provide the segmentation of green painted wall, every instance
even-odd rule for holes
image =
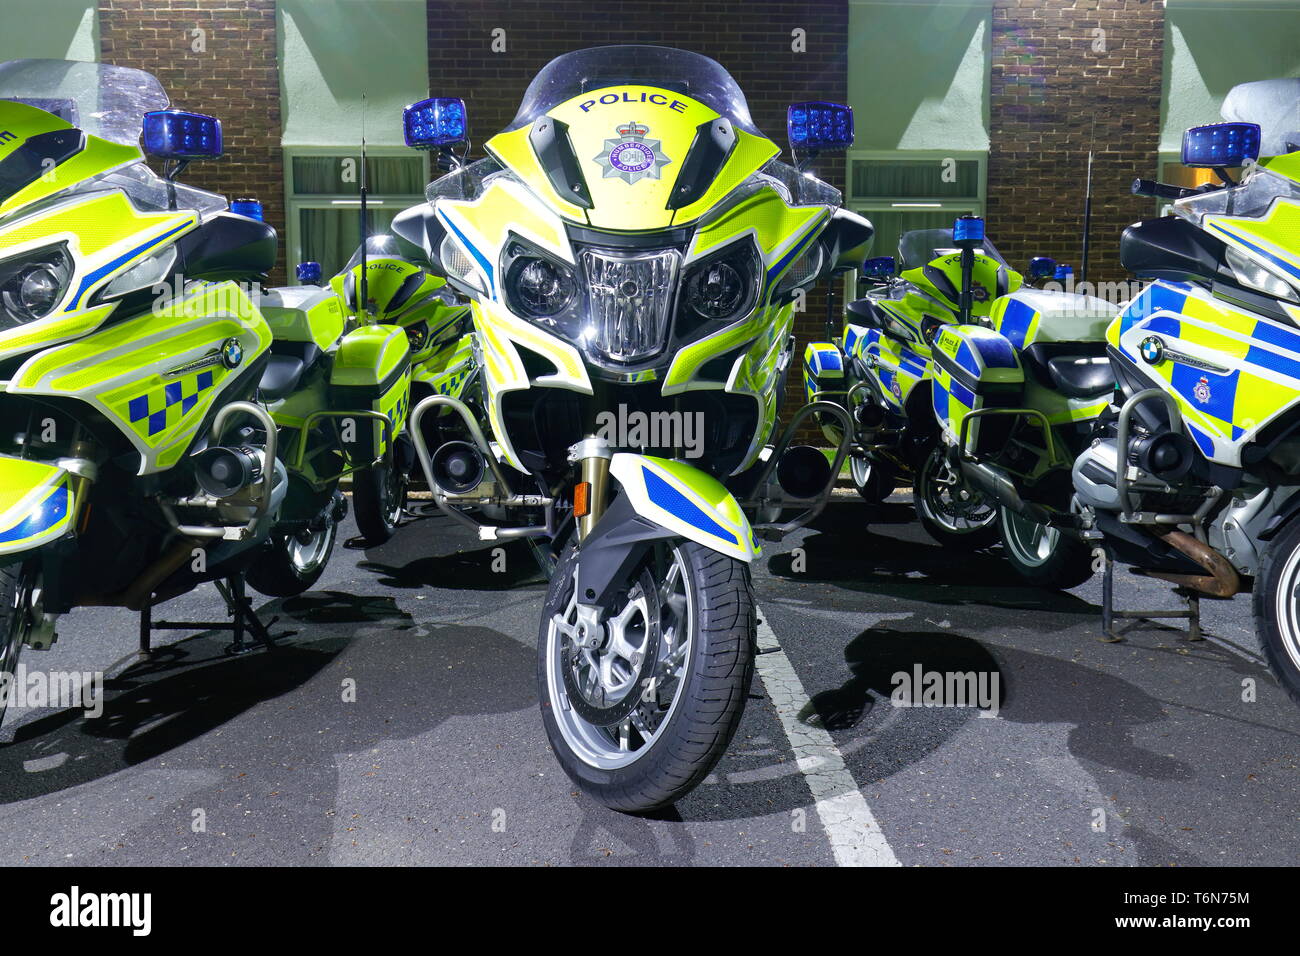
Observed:
[[[856,135],[855,150],[922,150],[985,151],[989,145],[989,67],[991,10],[989,0],[938,0],[929,3],[906,0],[849,0],[848,91],[855,113]]]
[[[280,0],[278,7],[278,39],[281,70],[283,125],[282,145],[355,146],[361,140],[363,93],[365,97],[364,123],[367,142],[376,145],[402,145],[401,112],[406,105],[427,95],[429,73],[425,0]]]
[[[99,60],[99,43],[95,2],[84,0],[3,0],[4,27],[0,29],[0,61],[21,58],[40,58],[94,61]]]
[[[1253,80],[1300,75],[1300,5],[1292,0],[1169,0],[1166,10],[1166,34],[1160,151],[1178,153],[1184,131],[1191,126],[1219,121],[1222,100],[1232,85]]]

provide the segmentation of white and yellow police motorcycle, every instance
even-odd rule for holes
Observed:
[[[612,808],[636,813],[672,803],[700,783],[723,754],[739,722],[752,675],[757,625],[748,564],[759,554],[758,534],[787,531],[817,513],[829,494],[846,450],[832,464],[818,450],[791,446],[793,431],[808,414],[845,412],[827,402],[803,408],[774,443],[780,395],[793,350],[793,307],[801,292],[834,271],[860,262],[872,229],[865,220],[840,208],[840,194],[807,171],[778,161],[779,147],[755,128],[742,91],[718,62],[662,46],[613,46],[573,52],[550,62],[529,85],[514,121],[486,143],[487,158],[463,166],[450,148],[466,139],[463,102],[437,98],[408,107],[404,119],[408,144],[433,149],[452,171],[428,187],[428,203],[400,215],[391,227],[472,303],[475,372],[486,431],[466,404],[449,395],[430,396],[413,409],[412,430],[423,469],[441,507],[488,541],[524,537],[554,541],[557,558],[540,626],[538,676],[544,726],[562,767],[584,791]],[[791,148],[809,155],[852,142],[850,109],[816,102],[790,107]],[[462,415],[473,439],[427,448],[419,420],[449,407]],[[800,515],[778,521],[790,506]]]

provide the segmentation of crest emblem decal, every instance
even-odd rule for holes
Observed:
[[[603,178],[618,177],[631,184],[643,178],[661,179],[660,171],[662,167],[672,162],[660,149],[661,141],[647,138],[649,127],[635,122],[630,122],[616,127],[619,138],[604,140],[605,151],[593,158],[603,168]]]
[[[1193,389],[1194,396],[1198,402],[1205,404],[1209,402],[1212,396],[1209,384],[1207,377],[1202,376]]]

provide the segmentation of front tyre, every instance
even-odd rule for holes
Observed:
[[[1293,700],[1300,705],[1300,597],[1296,594],[1300,583],[1300,521],[1292,520],[1268,545],[1253,592],[1252,603],[1255,628],[1270,668]]]
[[[360,470],[354,474],[352,483],[353,505],[357,526],[367,545],[376,546],[387,542],[396,530],[403,512],[410,480],[409,470],[397,466],[395,455],[390,455],[380,464]]]
[[[315,585],[329,562],[337,535],[338,524],[332,509],[321,517],[319,528],[308,528],[296,533],[273,531],[267,545],[246,574],[247,583],[262,594],[271,597],[292,597],[303,593]]]
[[[1048,589],[1065,590],[1078,586],[1093,577],[1093,560],[1091,551],[1086,543],[1053,527],[1040,524],[1006,507],[1000,508],[1000,524],[1004,554],[1016,573],[1031,585]]]
[[[913,493],[914,505],[922,527],[939,544],[958,550],[973,551],[989,547],[999,539],[998,511],[984,494],[970,487],[948,463],[944,445],[933,449],[923,466],[916,474]]]
[[[0,689],[0,722],[3,717],[12,692],[19,655],[23,645],[34,628],[39,594],[37,573],[29,566],[15,564],[0,568],[0,673],[4,684]]]
[[[854,486],[862,498],[870,503],[880,504],[894,491],[895,481],[893,474],[878,464],[869,460],[850,457],[850,474]]]
[[[579,622],[575,590],[577,542],[569,543],[551,580],[540,629],[538,648],[539,697],[546,734],[564,771],[589,796],[612,809],[638,814],[674,803],[700,783],[723,755],[740,721],[753,674],[757,619],[746,565],[692,542],[679,541],[657,544],[614,607],[609,609],[597,636],[584,638]]]

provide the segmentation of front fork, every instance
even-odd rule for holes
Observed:
[[[608,443],[599,437],[589,437],[571,447],[569,460],[578,464],[581,478],[574,494],[574,510],[579,542],[585,540],[596,523],[605,512],[609,498],[609,481],[610,463],[613,452]]]

